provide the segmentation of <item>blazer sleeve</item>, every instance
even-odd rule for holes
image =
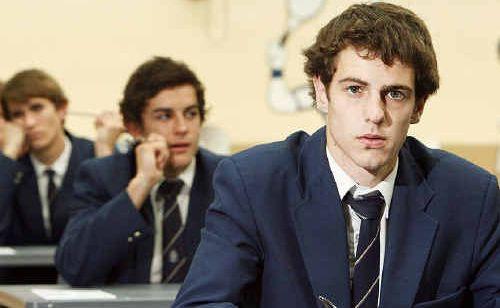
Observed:
[[[482,206],[481,220],[477,231],[474,252],[473,266],[474,274],[474,279],[470,286],[473,295],[474,307],[500,307],[500,199],[497,179],[492,175],[488,186],[484,195],[484,200]]]
[[[16,185],[16,181],[19,181],[22,174],[17,163],[9,158],[0,153],[0,229],[0,245],[4,245],[8,244],[10,231],[13,224],[14,214],[13,215],[14,200]]]
[[[144,234],[147,225],[142,216],[135,208],[130,198],[125,190],[115,196],[111,196],[106,190],[106,184],[102,182],[103,177],[99,173],[99,166],[88,161],[81,166],[74,183],[74,197],[70,204],[72,212],[71,216],[57,250],[55,259],[57,270],[68,283],[74,286],[104,285],[108,280],[113,268],[121,261],[128,256],[128,250],[132,240],[139,240],[137,234]],[[106,170],[112,173],[112,170]]]
[[[173,306],[174,307],[233,307],[240,306],[244,300],[246,291],[256,284],[259,274],[259,265],[263,254],[259,244],[257,230],[244,181],[235,163],[230,159],[225,159],[219,165],[214,174],[214,185],[215,197],[207,212],[205,227],[202,231],[202,237],[188,274]]]

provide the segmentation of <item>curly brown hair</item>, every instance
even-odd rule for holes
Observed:
[[[23,104],[27,102],[31,98],[38,97],[47,99],[54,104],[57,109],[67,104],[68,100],[63,90],[56,80],[50,75],[44,71],[39,69],[27,69],[17,73],[5,83],[1,95],[2,108],[6,119],[10,119],[10,114],[8,106],[8,103]]]
[[[436,58],[430,34],[423,21],[410,10],[393,4],[378,2],[377,3],[352,5],[338,16],[334,18],[320,30],[313,45],[304,51],[306,59],[304,70],[308,77],[312,89],[312,77],[318,76],[324,85],[328,87],[335,73],[334,60],[336,55],[348,46],[352,46],[358,50],[368,50],[367,57],[372,58],[378,57],[387,65],[392,65],[395,59],[414,68],[415,74],[416,101],[422,103],[432,94],[436,92],[439,86],[439,77]],[[310,93],[315,101],[314,90]]]
[[[206,114],[204,92],[204,87],[194,73],[185,63],[175,61],[167,57],[154,57],[138,67],[131,76],[128,81],[123,94],[123,98],[120,103],[120,110],[123,116],[125,122],[139,124],[142,128],[142,114],[149,100],[165,89],[183,85],[192,85],[195,89],[201,120],[203,122]]]

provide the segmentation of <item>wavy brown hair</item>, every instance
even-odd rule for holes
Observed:
[[[128,81],[123,94],[123,98],[120,103],[120,110],[126,123],[136,123],[142,127],[142,114],[149,100],[165,89],[185,85],[192,85],[196,91],[197,103],[200,114],[201,120],[204,121],[206,112],[204,93],[204,87],[191,69],[184,63],[175,61],[170,58],[164,57],[154,57],[138,67],[131,76]]]
[[[430,34],[423,21],[410,10],[393,4],[378,2],[377,3],[352,5],[342,13],[333,19],[320,30],[313,45],[304,51],[306,59],[304,70],[308,77],[312,89],[312,77],[318,76],[324,85],[328,87],[335,73],[334,60],[336,55],[348,46],[352,46],[358,50],[365,50],[369,52],[365,55],[370,58],[379,57],[385,64],[391,66],[396,59],[413,68],[415,72],[415,81],[416,101],[422,103],[432,94],[436,92],[439,86],[439,77],[436,58]],[[314,100],[316,95],[313,90],[311,94]]]

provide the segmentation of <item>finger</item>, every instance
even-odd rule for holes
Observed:
[[[159,146],[156,150],[155,155],[156,161],[156,165],[158,169],[159,170],[163,170],[164,167],[168,159],[169,155],[167,148],[164,146]]]
[[[165,139],[162,135],[155,133],[151,133],[147,136],[147,140],[150,141],[165,141]]]

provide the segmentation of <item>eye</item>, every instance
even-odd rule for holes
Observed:
[[[386,95],[389,99],[394,100],[402,101],[402,100],[406,99],[406,94],[399,90],[390,90],[392,91],[388,91]]]
[[[346,91],[352,94],[357,94],[362,92],[362,87],[358,85],[351,85],[346,88]]]
[[[154,114],[154,118],[161,121],[165,121],[171,119],[172,115],[171,112],[157,112]]]
[[[28,108],[32,111],[35,112],[39,112],[43,110],[44,109],[44,105],[40,104],[33,104]]]
[[[12,119],[18,119],[22,117],[22,112],[18,111],[14,111],[13,113],[12,111],[10,115]]]
[[[199,110],[196,108],[192,108],[194,109],[190,109],[185,112],[185,117],[188,119],[194,119],[199,116]]]

